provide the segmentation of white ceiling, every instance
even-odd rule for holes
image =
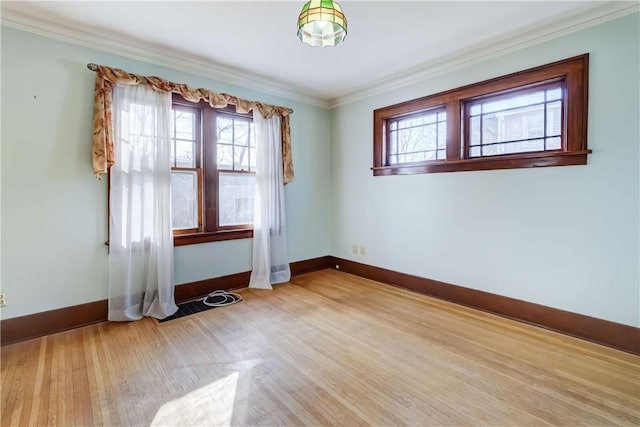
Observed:
[[[329,105],[386,84],[392,84],[425,71],[476,53],[495,52],[511,45],[562,33],[595,20],[628,13],[637,8],[638,2],[574,1],[506,1],[498,2],[476,1],[340,1],[348,21],[348,35],[345,42],[335,47],[320,48],[303,45],[296,37],[297,17],[305,0],[295,1],[169,1],[151,2],[109,1],[91,2],[83,1],[61,2],[2,1],[2,24],[68,39],[101,44],[120,53],[125,51],[142,59],[171,66],[179,65],[181,61],[210,75],[237,83],[246,80],[248,88],[258,85],[273,93],[291,93]]]

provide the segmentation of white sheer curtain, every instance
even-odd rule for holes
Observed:
[[[278,115],[266,120],[259,111],[255,110],[253,118],[257,150],[256,183],[256,193],[254,205],[253,267],[249,284],[250,288],[272,289],[271,284],[287,282],[291,276],[287,252],[285,208],[281,140],[281,119]]]
[[[124,321],[137,320],[144,316],[163,318],[175,313],[173,274],[173,245],[171,223],[170,180],[170,132],[171,94],[159,92],[142,85],[124,85],[116,84],[113,91],[113,108],[115,163],[110,169],[109,306],[108,319],[114,321]]]

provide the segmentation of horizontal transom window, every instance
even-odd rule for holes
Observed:
[[[383,108],[374,111],[374,175],[386,175],[570,165],[585,165],[590,151],[587,147],[588,54],[583,55]]]
[[[473,101],[466,102],[466,108],[468,113],[469,137],[469,147],[468,156],[472,158],[486,156],[558,150],[562,149],[562,121],[564,80],[553,84],[540,86],[503,95],[496,95]]]
[[[446,113],[444,107],[390,120],[388,128],[389,152],[389,164],[397,164],[446,158]]]

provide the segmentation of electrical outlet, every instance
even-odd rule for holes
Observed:
[[[6,297],[4,292],[3,292],[1,293],[0,294],[0,307],[5,307],[6,305]]]
[[[352,247],[352,252],[353,254],[357,254],[358,252],[358,246],[357,244],[353,244]]]
[[[366,250],[364,245],[359,245],[359,251],[360,255],[364,255],[366,254]]]

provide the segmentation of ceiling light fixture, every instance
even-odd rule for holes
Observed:
[[[347,21],[340,6],[337,2],[330,0],[309,0],[303,7],[298,19],[298,37],[302,42],[312,46],[335,46],[344,40],[347,34]]]

